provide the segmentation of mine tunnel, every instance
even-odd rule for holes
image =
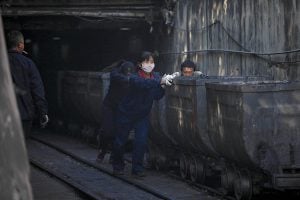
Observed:
[[[300,138],[299,134],[300,98],[299,66],[300,54],[299,20],[300,6],[298,1],[274,1],[180,0],[63,0],[59,1],[51,0],[2,0],[0,4],[1,17],[0,26],[0,87],[1,91],[0,100],[0,144],[0,169],[0,199],[6,199],[76,199],[238,199],[282,199],[288,197],[299,199],[300,191]],[[99,163],[99,149],[102,145],[103,119],[110,117],[103,110],[103,102],[113,82],[112,74],[128,61],[141,70],[140,58],[144,51],[150,52],[154,60],[157,79],[153,76],[152,87],[160,90],[162,95],[153,101],[147,114],[147,147],[142,163],[148,176],[133,174],[135,141],[135,135],[139,130],[136,125],[128,131],[129,139],[124,146],[124,169],[115,173],[112,152],[117,138]],[[46,127],[42,127],[38,114],[34,117],[31,137],[27,138],[20,117],[18,95],[23,94],[15,80],[9,49],[6,44],[9,32],[19,30],[24,36],[24,50],[20,54],[34,62],[43,82],[48,108],[47,115],[50,119]],[[126,77],[127,82],[121,86],[135,83],[134,88],[151,87],[133,76]],[[143,107],[153,95],[144,88],[143,101],[131,107],[128,114],[137,107]],[[192,70],[191,76],[185,76],[186,62]]]
[[[69,5],[63,3],[59,4],[49,1],[42,3],[35,2],[29,3],[17,1],[13,3],[11,8],[6,9],[4,3],[3,14],[4,29],[6,33],[12,30],[21,30],[24,35],[27,55],[34,60],[40,72],[45,85],[46,95],[49,105],[49,114],[52,122],[60,118],[59,115],[64,112],[62,102],[58,102],[61,98],[59,93],[62,87],[58,79],[59,74],[64,71],[99,72],[104,71],[108,72],[122,60],[127,60],[135,63],[138,56],[145,50],[153,52],[158,50],[159,44],[160,34],[166,30],[160,8],[163,4],[159,1],[119,1],[111,2],[107,1],[99,2],[88,2],[82,1],[74,2]],[[74,101],[78,101],[75,97]],[[60,108],[58,104],[62,105]]]

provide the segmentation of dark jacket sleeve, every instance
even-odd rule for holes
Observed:
[[[165,92],[164,88],[160,87],[162,86],[160,84],[159,87],[153,88],[152,91],[153,98],[154,100],[158,100],[162,98],[164,96]],[[161,77],[157,72],[155,75],[154,73],[154,79],[152,80],[159,80],[160,83]]]
[[[130,85],[134,86],[135,87],[140,89],[144,89],[159,88],[160,86],[160,79],[145,79],[141,77],[140,77],[137,75],[131,75],[129,81]]]
[[[166,91],[162,88],[156,88],[155,90],[154,88],[153,95],[154,100],[159,100],[164,96],[165,92]]]
[[[31,61],[29,61],[30,68],[29,71],[29,76],[31,93],[33,98],[34,104],[36,108],[39,115],[41,116],[47,114],[48,110],[48,107],[47,102],[45,98],[45,93],[43,83],[39,72],[37,69],[36,65]]]
[[[121,73],[119,69],[120,68],[118,68],[114,69],[113,71],[111,71],[110,75],[110,79],[111,81],[122,82],[129,82],[129,76],[127,76]]]
[[[134,87],[141,89],[145,89],[156,88],[160,87],[160,79],[145,79],[135,74],[131,74],[130,76],[125,75],[119,72],[119,69],[115,69],[111,72],[110,77],[111,81],[124,82],[125,84],[125,82]]]

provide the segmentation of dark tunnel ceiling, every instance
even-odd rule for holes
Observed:
[[[4,25],[5,29],[41,30],[58,30],[81,29],[118,29],[125,28],[135,29],[141,27],[154,25],[162,20],[160,14],[163,1],[155,0],[105,0],[100,1],[98,0],[63,0],[59,1],[51,0],[46,0],[42,1],[38,0],[3,0],[1,4],[2,15],[4,20]]]
[[[80,30],[87,29],[97,29],[101,30],[101,29],[105,30],[112,29],[125,29],[127,28],[134,29],[147,26],[147,27],[151,26],[146,21],[142,20],[134,20],[136,19],[127,20],[109,19],[99,20],[70,16],[49,16],[27,17],[23,17],[17,16],[19,17],[4,17],[4,25],[5,29],[11,29],[34,30],[69,30],[76,29]]]

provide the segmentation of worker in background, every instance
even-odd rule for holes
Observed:
[[[96,159],[98,162],[102,162],[110,146],[112,145],[114,137],[114,117],[116,109],[120,101],[127,93],[129,87],[129,83],[127,80],[131,74],[136,72],[136,68],[133,63],[127,61],[123,61],[120,66],[114,69],[110,74],[110,85],[107,93],[103,101],[102,108],[101,132],[100,135],[100,149]],[[117,78],[116,74],[121,74],[121,78]],[[123,81],[122,79],[123,76]]]
[[[115,123],[116,131],[116,136],[113,148],[113,173],[116,175],[123,175],[125,166],[123,157],[125,145],[129,135],[130,130],[134,129],[135,133],[135,136],[133,144],[132,163],[132,174],[136,177],[143,177],[145,176],[143,164],[143,160],[147,145],[147,141],[149,128],[149,116],[153,101],[161,99],[164,95],[164,90],[162,85],[171,85],[172,79],[175,78],[171,75],[166,75],[162,77],[157,73],[152,72],[155,66],[153,55],[151,52],[143,52],[139,61],[137,73],[130,79],[131,84],[129,86],[128,94],[121,100],[116,111],[116,119]]]
[[[39,72],[36,66],[32,60],[26,56],[22,55],[25,47],[24,42],[24,38],[22,33],[18,31],[12,31],[7,34],[8,49],[8,53],[11,72],[12,77],[15,88],[17,100],[18,107],[22,121],[23,129],[26,138],[30,135],[33,121],[36,116],[39,120],[41,127],[45,127],[49,120],[47,113],[48,111],[48,107],[47,102],[45,98],[45,93],[43,83]]]
[[[196,66],[194,62],[189,60],[185,60],[181,65],[181,72],[176,72],[172,74],[174,77],[181,76],[189,77],[190,76],[199,76],[208,77],[205,75],[200,71],[196,71]]]

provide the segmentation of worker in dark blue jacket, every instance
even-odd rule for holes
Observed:
[[[100,150],[97,156],[97,161],[102,162],[108,150],[109,146],[113,143],[114,135],[114,117],[116,109],[120,101],[127,93],[129,87],[129,83],[128,79],[131,74],[136,72],[136,67],[133,63],[126,61],[122,61],[119,67],[116,67],[110,74],[110,83],[108,91],[103,101],[102,106],[101,132],[100,135]]]
[[[112,143],[115,135],[115,114],[118,107],[120,101],[128,94],[130,85],[134,87],[135,86],[146,89],[151,87],[155,87],[159,84],[158,80],[146,79],[140,77],[136,75],[136,66],[131,62],[126,61],[122,61],[121,65],[113,70],[110,74],[110,83],[108,91],[103,101],[102,108],[101,130],[100,137],[100,149],[96,160],[101,163],[107,152],[109,147]],[[165,77],[163,81],[168,81]],[[169,86],[171,84],[168,82]]]
[[[7,42],[8,40],[8,53],[11,72],[12,77],[15,88],[17,100],[18,107],[20,114],[22,122],[23,127],[23,131],[26,137],[28,137],[31,131],[32,123],[37,113],[41,126],[45,127],[49,120],[47,115],[48,109],[47,102],[45,98],[44,86],[38,70],[36,66],[33,61],[22,54],[24,50],[24,38],[21,32],[17,31],[12,31],[8,33]]]
[[[152,72],[154,68],[154,61],[152,53],[148,52],[143,52],[137,73],[129,77],[129,88],[126,96],[122,98],[117,108],[115,121],[116,133],[113,150],[113,171],[115,175],[123,175],[124,165],[123,155],[124,153],[124,147],[129,135],[129,130],[134,129],[135,135],[133,146],[132,163],[132,174],[138,177],[144,177],[145,175],[143,165],[143,158],[146,150],[149,125],[149,114],[154,100],[158,100],[162,98],[164,94],[164,90],[161,84],[167,85],[171,85],[172,77],[171,75],[166,75],[163,77],[156,73]]]

